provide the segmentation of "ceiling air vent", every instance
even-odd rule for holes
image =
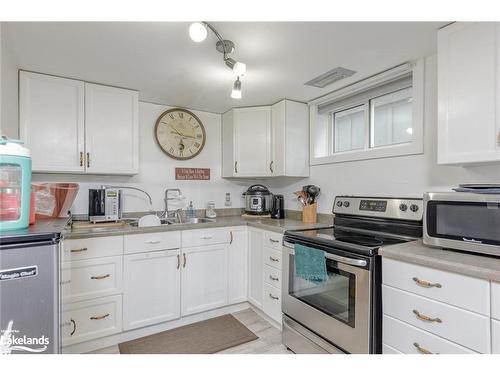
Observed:
[[[321,88],[323,88],[335,82],[348,77],[352,76],[356,72],[342,67],[337,67],[305,83],[305,85]]]

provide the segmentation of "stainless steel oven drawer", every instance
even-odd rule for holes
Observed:
[[[283,316],[283,320],[282,341],[285,346],[296,354],[344,354],[343,352],[323,339],[291,319],[284,315]]]

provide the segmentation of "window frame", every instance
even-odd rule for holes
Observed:
[[[424,63],[421,59],[417,61],[399,66],[377,75],[335,91],[330,94],[309,102],[310,114],[310,165],[316,165],[392,157],[420,154],[424,151],[423,143],[424,91]],[[368,91],[376,87],[392,81],[398,77],[402,77],[411,73],[412,77],[411,81],[412,93],[412,123],[413,133],[410,142],[370,147],[371,141],[371,118],[370,101],[377,97],[401,90],[402,88],[395,90],[389,90],[384,94],[380,94],[357,101],[348,102],[338,107],[333,106],[326,114],[318,115],[318,106]],[[365,149],[359,149],[334,152],[334,113],[359,106],[365,104]],[[326,115],[327,128],[328,143],[327,148],[330,155],[324,156],[315,156],[315,141],[318,137],[316,125],[320,122],[324,124]]]

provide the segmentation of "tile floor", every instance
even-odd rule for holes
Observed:
[[[253,332],[259,337],[258,339],[223,351],[217,354],[291,354],[281,342],[281,331],[275,327],[253,310],[250,308],[233,314],[233,316],[243,323],[247,328]],[[105,348],[91,353],[93,354],[119,354],[119,350],[117,345]]]

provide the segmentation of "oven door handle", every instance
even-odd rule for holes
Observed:
[[[367,265],[367,261],[362,259],[358,259],[346,257],[329,253],[325,252],[325,258],[341,263],[355,266],[364,267]],[[294,249],[294,248],[293,244],[286,241],[283,241],[283,246],[290,249]],[[289,254],[293,255],[295,254],[292,250]]]

